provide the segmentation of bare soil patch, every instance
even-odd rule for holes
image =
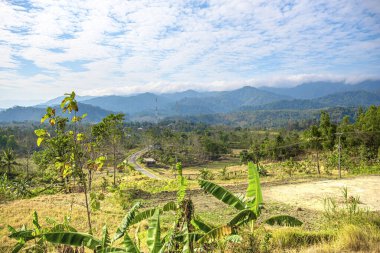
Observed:
[[[362,177],[358,177],[346,179],[334,180],[326,180],[309,182],[305,183],[291,184],[272,186],[263,185],[263,192],[264,200],[269,201],[282,202],[294,206],[320,211],[324,210],[324,199],[330,197],[342,200],[342,188],[347,187],[348,191],[348,195],[353,197],[360,196],[361,207],[365,207],[372,211],[380,211],[380,176],[364,176]]]

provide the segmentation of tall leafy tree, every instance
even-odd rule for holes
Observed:
[[[111,158],[113,169],[113,184],[116,185],[116,172],[117,166],[123,159],[122,155],[124,154],[123,150],[124,150],[123,144],[124,138],[123,123],[125,119],[125,114],[111,114],[106,117],[98,124],[94,126],[92,130],[93,134],[96,138],[100,146],[104,147],[106,153],[111,156]]]
[[[202,141],[204,148],[209,157],[209,159],[214,160],[218,159],[221,155],[228,153],[228,150],[226,146],[221,142],[213,139],[209,137],[204,137]]]
[[[9,135],[7,140],[6,147],[9,149],[15,150],[18,146],[14,135]]]
[[[86,166],[89,166],[88,159],[88,154],[85,147],[88,140],[85,135],[85,134],[79,131],[78,123],[88,115],[86,113],[81,116],[77,115],[79,111],[78,104],[75,97],[77,95],[73,92],[66,95],[61,104],[62,113],[69,113],[70,117],[61,117],[56,115],[55,109],[48,107],[45,115],[41,118],[41,123],[47,121],[54,130],[51,132],[44,128],[34,130],[38,138],[37,143],[38,146],[43,145],[46,151],[46,155],[50,159],[44,160],[57,169],[61,178],[67,182],[69,178],[79,179],[79,183],[83,190],[85,198],[85,205],[87,213],[88,226],[90,231],[92,230],[91,223],[91,214],[88,193],[88,186],[86,180],[85,170]]]
[[[322,149],[321,138],[321,133],[319,129],[316,125],[312,125],[306,132],[305,130],[305,136],[308,141],[309,147],[316,152],[317,166],[317,171],[319,175],[320,173],[319,154]]]
[[[362,143],[370,149],[373,154],[377,153],[380,146],[380,106],[370,106],[365,113],[360,114],[356,123],[356,128],[363,133],[361,136]]]
[[[336,125],[332,124],[330,119],[330,115],[325,111],[321,111],[319,130],[321,134],[322,141],[322,145],[324,149],[331,150],[334,146],[335,137],[336,129]]]

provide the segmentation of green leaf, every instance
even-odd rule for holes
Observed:
[[[226,241],[227,242],[237,243],[241,243],[243,239],[240,235],[229,235],[231,236],[227,236]]]
[[[41,235],[45,236],[46,240],[51,243],[68,245],[73,246],[82,246],[82,245],[90,249],[95,249],[102,246],[101,241],[93,237],[92,235],[83,233],[73,232],[49,232],[51,233],[46,233]]]
[[[49,135],[47,131],[48,130],[42,129],[37,129],[34,131],[37,137],[42,137],[48,135]]]
[[[110,244],[110,239],[109,234],[107,228],[107,226],[105,225],[102,230],[102,248],[105,248],[109,246]]]
[[[89,115],[86,113],[81,116],[82,120],[83,119],[87,117]]]
[[[176,168],[179,176],[182,177],[182,166],[181,162],[177,162],[179,163],[176,163]]]
[[[192,219],[191,223],[194,224],[192,225],[205,233],[207,233],[211,231],[211,230],[215,228],[213,227],[209,225],[208,225],[202,221],[200,217],[195,217],[197,218]]]
[[[250,221],[253,220],[257,219],[257,217],[255,213],[251,210],[250,209],[246,209],[241,211],[228,222],[228,225],[233,226],[239,226],[245,224]]]
[[[100,210],[100,202],[95,192],[91,192],[90,195],[90,206],[92,211],[96,211]]]
[[[248,165],[248,186],[246,192],[246,197],[247,199],[256,197],[255,196],[256,191],[255,193],[256,184],[254,172],[255,168],[253,167],[251,162],[249,162]]]
[[[64,108],[67,102],[71,100],[70,97],[65,97],[62,101],[60,105],[62,109]]]
[[[15,230],[12,226],[8,225],[7,226],[8,231],[12,234],[12,233],[16,233],[17,232],[16,229]]]
[[[160,219],[159,221],[160,210],[156,209],[154,213],[154,214],[149,221],[149,225],[147,239],[147,244],[150,251],[150,253],[156,253],[160,252],[162,245],[160,237]]]
[[[183,177],[182,172],[182,167],[181,163],[177,163],[177,168],[179,176],[178,179],[179,188],[177,192],[177,202],[178,204],[182,202],[185,197],[186,193],[187,186],[187,182],[185,178]]]
[[[105,156],[101,156],[95,159],[95,163],[97,170],[99,170],[103,167],[105,162],[106,162],[106,158]]]
[[[64,165],[63,167],[63,171],[62,176],[65,178],[73,173],[73,170],[71,166],[67,164],[62,164]]]
[[[36,233],[39,234],[41,229],[41,227],[38,220],[38,215],[36,211],[34,211],[33,216],[33,224],[35,228]]]
[[[72,122],[78,122],[82,119],[81,118],[77,116],[73,116],[75,117],[72,117]]]
[[[49,116],[50,115],[46,114],[41,118],[40,123],[44,123],[45,120],[49,118]]]
[[[167,203],[162,207],[162,210],[166,212],[167,211],[173,211],[177,210],[177,204],[173,201],[171,201]]]
[[[157,208],[151,208],[153,209],[148,209],[144,211],[137,213],[132,221],[130,225],[133,225],[138,223],[144,220],[148,219],[153,216]],[[164,211],[173,211],[177,210],[177,206],[175,202],[172,201],[167,203],[159,210]]]
[[[248,185],[246,193],[246,197],[248,200],[251,199],[253,200],[249,202],[249,206],[253,209],[257,216],[258,214],[259,216],[260,209],[263,202],[263,200],[261,188],[260,183],[259,174],[257,166],[255,167],[253,163],[249,161],[248,166]]]
[[[140,208],[141,205],[138,201],[130,210],[125,216],[122,221],[113,237],[112,241],[114,241],[122,237],[126,232],[129,226],[134,224],[136,224],[132,222],[135,220],[136,216],[135,214],[138,208]],[[136,223],[138,223],[137,221]]]
[[[224,225],[213,229],[204,235],[199,239],[199,243],[203,243],[207,242],[220,240],[226,236],[230,235],[234,232],[232,227],[228,225]]]
[[[140,253],[140,252],[136,245],[132,240],[127,233],[126,233],[124,237],[124,241],[123,242],[125,247],[125,251],[129,253]]]
[[[228,205],[237,208],[235,209],[241,210],[245,209],[245,204],[236,196],[226,189],[218,185],[208,181],[204,180],[199,180],[200,187],[205,190],[205,191],[210,193],[215,197]]]
[[[44,139],[45,138],[38,137],[37,140],[37,146],[40,146]]]
[[[19,242],[18,241],[14,247],[13,246],[12,253],[17,253],[24,247],[25,243],[25,241],[21,240]]]
[[[183,227],[183,231],[184,237],[182,253],[189,253],[193,252],[192,246],[193,244],[192,239],[188,230],[188,226],[186,222],[185,223]]]
[[[153,216],[153,215],[155,211],[155,209],[150,209],[143,211],[136,214],[130,225],[132,225],[136,224]]]
[[[17,231],[10,234],[9,237],[10,238],[17,239],[21,239],[25,241],[28,241],[36,238],[36,237],[33,230],[27,230],[22,229],[22,230]]]
[[[77,140],[80,141],[84,140],[85,136],[83,135],[85,134],[79,133],[77,135]]]
[[[265,223],[271,225],[289,226],[293,227],[296,226],[300,226],[304,223],[303,222],[294,217],[286,215],[278,215],[265,220]]]

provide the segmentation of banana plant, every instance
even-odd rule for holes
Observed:
[[[16,253],[28,246],[27,250],[33,250],[33,252],[46,252],[47,248],[47,243],[51,243],[55,245],[67,245],[73,247],[85,247],[98,253],[140,253],[139,247],[133,241],[128,234],[128,230],[131,225],[140,222],[142,219],[141,213],[137,213],[137,209],[141,206],[137,202],[126,215],[111,240],[107,227],[103,226],[101,239],[95,238],[93,235],[79,232],[67,224],[56,224],[51,228],[42,228],[38,220],[38,215],[34,211],[33,222],[33,229],[28,229],[24,226],[18,230],[10,226],[7,227],[10,232],[9,238],[18,240],[11,253]],[[153,214],[149,219],[149,227],[148,231],[147,244],[150,253],[157,253],[162,252],[164,240],[161,239],[160,220],[160,215],[164,210],[168,210],[174,205],[169,205],[161,209],[156,208]],[[123,243],[124,247],[114,247],[112,243],[124,236]],[[29,247],[27,243],[34,240],[34,243]]]
[[[231,233],[238,227],[250,223],[251,232],[253,232],[255,222],[260,215],[263,204],[263,200],[258,169],[251,161],[248,165],[248,185],[245,196],[237,196],[223,187],[206,180],[199,180],[199,184],[201,188],[226,204],[233,207],[239,211],[227,224],[218,228],[210,228],[204,229],[206,226],[199,226],[200,229],[205,232],[203,241],[214,237],[211,233],[217,229],[222,230],[224,226],[224,231],[229,230],[226,228],[230,228]],[[280,225],[295,226],[301,226],[303,223],[296,218],[288,215],[278,215],[270,218],[264,221],[267,224],[272,225],[276,224]],[[194,222],[200,224],[199,220]]]
[[[8,225],[8,229],[10,233],[9,237],[18,240],[12,251],[12,253],[18,252],[24,248],[27,247],[26,249],[35,252],[46,252],[47,246],[47,242],[63,244],[73,246],[86,246],[90,248],[96,248],[100,241],[96,239],[91,235],[82,233],[78,233],[75,229],[66,223],[66,222],[59,224],[54,223],[54,226],[50,228],[44,228],[40,225],[37,212],[34,212],[33,217],[33,229],[29,229],[24,225],[18,230]],[[33,241],[33,243],[28,243],[29,241]]]

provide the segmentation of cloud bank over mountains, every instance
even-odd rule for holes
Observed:
[[[377,0],[350,1],[239,1],[235,0],[223,1],[116,1],[55,1],[33,0],[29,1],[0,1],[0,8],[0,106],[10,106],[13,100],[42,100],[74,90],[83,95],[129,94],[149,91],[158,93],[191,89],[202,90],[218,90],[235,89],[244,85],[261,86],[292,86],[304,82],[324,80],[354,83],[367,79],[376,79],[380,77],[380,6]]]

